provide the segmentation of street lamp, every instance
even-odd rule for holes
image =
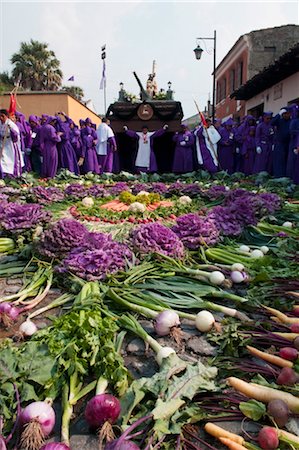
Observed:
[[[197,38],[197,41],[202,40],[205,44],[204,40],[212,40],[214,41],[213,52],[213,84],[212,103],[212,118],[214,122],[215,116],[215,95],[216,81],[215,77],[216,63],[216,30],[214,30],[214,37],[203,37]],[[196,60],[200,60],[202,54],[204,50],[200,47],[199,42],[194,50]],[[208,49],[206,47],[206,52],[210,53]]]

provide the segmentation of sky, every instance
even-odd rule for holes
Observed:
[[[24,1],[0,0],[0,71],[11,71],[10,59],[13,53],[18,52],[21,42],[27,42],[32,39],[48,43],[49,49],[53,50],[60,61],[64,76],[63,85],[79,85],[85,92],[84,100],[92,100],[98,114],[104,114],[104,94],[100,87],[102,72],[101,47],[106,44],[106,101],[107,107],[118,98],[119,83],[123,82],[125,91],[138,95],[139,88],[132,72],[136,71],[144,86],[152,67],[153,60],[156,60],[158,88],[167,89],[167,83],[171,80],[175,100],[182,102],[185,119],[195,114],[194,98],[202,111],[212,90],[213,50],[213,40],[198,41],[204,50],[201,60],[196,60],[193,50],[197,44],[197,38],[212,37],[215,29],[217,33],[216,48],[216,65],[220,62],[241,35],[254,30],[276,26],[299,23],[299,0],[283,1],[203,1],[145,1],[68,1]],[[74,83],[67,81],[72,75],[75,79]]]

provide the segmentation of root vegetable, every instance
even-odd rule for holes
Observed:
[[[263,427],[260,431],[258,435],[258,440],[259,444],[263,450],[274,450],[278,448],[279,444],[278,434],[276,430],[274,428],[270,427]]]
[[[244,439],[240,436],[232,433],[210,422],[209,422],[205,424],[204,428],[207,433],[219,439],[221,437],[227,438],[241,445],[244,443]]]
[[[223,444],[231,450],[247,450],[247,447],[245,447],[242,445],[228,438],[222,437],[219,438],[219,439],[221,442]]]
[[[267,353],[250,346],[246,346],[247,350],[254,356],[258,357],[268,362],[280,367],[293,367],[293,363],[292,362],[278,356]]]
[[[284,347],[279,350],[279,356],[290,361],[295,361],[298,357],[298,352],[295,348],[289,347]]]
[[[298,376],[296,372],[291,368],[287,367],[284,367],[277,378],[277,384],[282,385],[292,386],[298,382]]]
[[[53,430],[55,423],[55,413],[49,402],[45,401],[38,401],[32,403],[25,407],[21,413],[20,420],[24,428],[21,437],[21,444],[22,448],[30,450],[39,450],[43,444],[45,439]]]
[[[207,332],[211,330],[214,325],[215,321],[215,318],[209,311],[203,310],[196,315],[196,317],[195,321],[197,329],[202,332]]]
[[[225,277],[222,272],[218,271],[214,271],[210,274],[209,279],[210,283],[214,284],[215,285],[221,285],[225,279]]]
[[[277,399],[269,402],[267,409],[268,414],[272,417],[276,424],[280,427],[284,427],[286,424],[289,418],[289,410],[288,406],[283,400]]]

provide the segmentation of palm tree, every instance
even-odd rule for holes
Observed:
[[[60,69],[60,63],[53,51],[48,49],[48,44],[39,42],[31,39],[29,43],[21,42],[20,48],[19,52],[12,55],[11,62],[14,66],[12,72],[12,76],[15,80],[21,75],[21,84],[25,90],[26,89],[35,91],[44,90],[58,90],[62,83],[62,79],[63,75]]]
[[[62,90],[67,92],[75,98],[80,101],[82,100],[84,96],[84,92],[82,88],[78,86],[62,86]]]

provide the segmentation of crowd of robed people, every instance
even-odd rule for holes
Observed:
[[[299,184],[299,109],[296,104],[282,109],[277,115],[265,111],[258,121],[251,115],[247,115],[238,123],[231,119],[225,121],[204,119],[192,132],[183,123],[177,133],[173,134],[174,152],[171,171],[178,174],[203,169],[211,173],[224,170],[231,174],[237,171],[249,175],[265,171],[276,177],[289,176],[295,183]],[[120,171],[117,142],[108,119],[104,117],[98,128],[89,118],[80,120],[78,125],[62,111],[53,116],[43,115],[39,118],[31,114],[27,121],[24,115],[18,111],[11,117],[4,108],[0,112],[0,148],[1,176],[11,175],[18,176],[24,171],[33,171],[43,178],[54,178],[59,169],[66,169],[77,175],[90,172],[100,174],[104,172],[115,173]],[[135,173],[146,172],[154,172],[158,171],[154,145],[155,139],[169,131],[166,123],[160,130],[150,131],[145,124],[140,131],[134,131],[125,126],[123,132],[136,142],[137,149],[134,162]]]

